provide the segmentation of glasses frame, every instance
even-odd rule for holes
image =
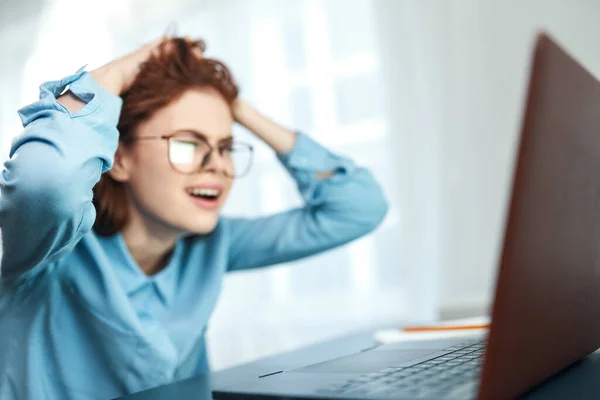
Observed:
[[[179,173],[189,175],[202,171],[211,158],[213,151],[217,151],[220,157],[223,157],[222,152],[222,148],[218,146],[214,146],[200,133],[190,130],[179,130],[170,134],[157,136],[144,136],[131,139],[132,142],[136,141],[157,140],[167,140],[168,145],[167,148],[167,158],[172,168]],[[170,148],[172,141],[172,139],[180,133],[192,133],[196,138],[205,143],[209,150],[202,161],[198,170],[189,172],[183,172],[173,165],[170,155]],[[245,148],[249,151],[250,158],[248,166],[242,174],[238,174],[234,173],[233,176],[226,174],[229,177],[233,179],[238,179],[246,175],[250,170],[252,166],[254,153],[254,149],[252,145],[247,143],[234,141],[235,146],[241,146]]]

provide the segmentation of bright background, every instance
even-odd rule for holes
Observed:
[[[491,299],[516,141],[535,30],[545,28],[593,72],[600,73],[600,2],[587,0],[173,0],[159,2],[152,0],[5,0],[0,3],[0,154],[5,160],[11,140],[21,129],[15,110],[36,99],[40,82],[68,75],[87,63],[90,70],[160,35],[174,22],[180,34],[203,38],[208,42],[207,54],[227,62],[242,87],[242,95],[262,111],[285,125],[306,131],[322,143],[370,168],[384,187],[392,208],[383,225],[373,234],[340,249],[291,265],[228,276],[208,333],[212,366],[219,369],[363,328],[486,313]],[[300,203],[293,184],[267,147],[259,143],[257,161],[250,176],[237,182],[227,207],[227,213],[250,215],[272,213]],[[236,133],[255,143],[255,139],[240,129]]]

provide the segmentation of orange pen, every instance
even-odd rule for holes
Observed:
[[[417,332],[440,331],[445,331],[466,330],[485,329],[489,329],[490,324],[483,324],[479,325],[459,325],[437,326],[421,326],[409,327],[401,328],[405,332]]]

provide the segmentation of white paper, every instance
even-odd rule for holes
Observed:
[[[466,338],[488,332],[488,328],[480,329],[452,330],[444,331],[404,332],[401,327],[397,328],[377,330],[374,334],[375,341],[379,344],[383,344],[399,342],[434,340],[456,338]],[[476,317],[466,319],[443,321],[443,322],[428,324],[423,326],[447,326],[482,325],[491,323],[489,317]]]

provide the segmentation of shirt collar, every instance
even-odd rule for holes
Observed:
[[[157,274],[149,278],[154,281],[154,284],[164,304],[168,306],[172,303],[175,293],[177,283],[178,271],[180,264],[179,260],[181,249],[181,240],[177,240],[175,247],[168,263],[166,267]]]
[[[155,287],[162,302],[166,305],[171,304],[175,293],[175,289],[177,282],[177,271],[179,267],[179,261],[181,250],[181,240],[177,241],[169,262],[165,268],[158,273],[152,276],[147,276],[140,268],[131,255],[120,232],[107,239],[112,247],[111,256],[115,272],[124,290],[129,297],[147,284],[152,283]]]

